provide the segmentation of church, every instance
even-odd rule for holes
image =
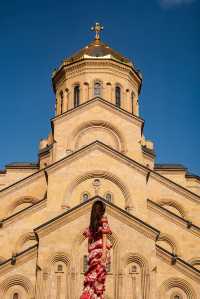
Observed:
[[[39,141],[38,163],[29,163],[21,162],[8,164],[0,173],[0,198],[1,202],[0,217],[0,299],[79,299],[83,286],[84,274],[87,270],[87,241],[82,232],[89,225],[91,206],[96,199],[101,199],[106,205],[106,212],[112,233],[107,236],[112,245],[111,254],[111,263],[107,270],[105,299],[200,299],[200,177],[189,172],[185,166],[178,164],[157,164],[153,142],[144,137],[144,121],[140,115],[140,94],[142,86],[142,75],[133,62],[104,43],[101,38],[102,25],[97,22],[92,29],[95,35],[91,43],[64,60],[52,75],[52,84],[55,95],[55,115],[50,121],[51,129],[47,137]]]

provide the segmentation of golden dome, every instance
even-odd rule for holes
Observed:
[[[77,61],[84,59],[112,59],[118,61],[118,62],[126,64],[133,67],[133,65],[131,61],[118,52],[109,47],[108,45],[104,43],[99,39],[95,39],[89,44],[65,60],[65,61],[69,63]]]

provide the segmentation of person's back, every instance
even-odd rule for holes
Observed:
[[[84,230],[83,235],[88,238],[88,254],[89,252],[88,261],[88,269],[85,273],[84,286],[83,292],[80,299],[104,299],[103,294],[105,290],[105,281],[107,272],[106,269],[107,266],[110,262],[110,258],[109,251],[112,247],[111,243],[107,241],[107,234],[112,234],[111,230],[109,226],[107,216],[103,213],[105,213],[105,205],[102,201],[98,200],[93,203],[91,214],[90,223],[89,227]]]

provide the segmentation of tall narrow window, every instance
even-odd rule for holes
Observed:
[[[131,111],[133,115],[134,113],[134,93],[132,90],[131,95],[131,110],[133,111]]]
[[[118,86],[116,86],[115,89],[115,102],[117,107],[120,107],[121,105],[121,88]]]
[[[79,106],[80,102],[80,86],[78,85],[77,84],[74,88],[74,107],[75,107]]]
[[[59,272],[62,272],[63,271],[63,267],[60,263],[57,268],[58,273]]]
[[[60,112],[62,115],[63,111],[63,100],[64,96],[62,90],[60,93],[60,105],[61,109],[60,107]]]
[[[14,299],[19,299],[19,294],[18,293],[14,293],[13,298]]]
[[[108,193],[105,194],[105,198],[108,202],[112,202],[112,194],[108,192]]]
[[[83,260],[83,272],[85,273],[88,269],[88,256],[86,255],[84,255]]]
[[[88,200],[89,199],[89,195],[86,191],[84,194],[83,192],[82,199],[83,203],[84,202]]]
[[[101,89],[102,87],[100,82],[95,82],[94,85],[94,96],[101,96]]]

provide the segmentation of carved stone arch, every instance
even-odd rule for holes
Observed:
[[[196,267],[197,269],[197,266],[199,271],[200,269],[200,257],[195,257],[191,259],[187,262],[189,263],[194,267]]]
[[[38,202],[39,200],[38,198],[30,196],[22,196],[20,197],[15,200],[7,207],[6,212],[6,217],[10,216],[16,208],[22,204],[26,203],[30,203],[30,205],[32,205]]]
[[[171,236],[170,235],[161,233],[159,236],[158,240],[157,241],[157,242],[161,241],[165,242],[169,245],[171,249],[171,253],[178,255],[180,254],[177,244],[176,240]]]
[[[58,252],[55,252],[53,253],[45,259],[45,264],[47,273],[48,271],[49,273],[52,267],[53,267],[55,263],[59,262],[59,261],[64,263],[69,271],[71,266],[72,259],[70,255],[69,254],[62,251]]]
[[[147,260],[144,256],[139,253],[132,253],[130,252],[126,254],[123,259],[123,272],[125,269],[125,267],[132,263],[136,263],[140,268],[141,272],[141,288],[142,298],[146,299],[149,298],[150,283],[149,270],[149,264]]]
[[[118,82],[115,82],[114,86],[117,87],[117,86],[121,88],[121,91],[125,90],[124,89],[122,84],[117,81]]]
[[[171,289],[176,288],[180,288],[186,295],[188,299],[197,299],[197,296],[193,288],[190,284],[190,283],[185,280],[181,278],[175,277],[168,279],[162,283],[159,289],[159,298],[164,299],[166,298],[166,292],[167,292]]]
[[[99,120],[91,120],[93,121],[84,122],[80,124],[77,128],[75,128],[71,135],[70,139],[69,137],[70,143],[68,146],[69,149],[76,150],[77,148],[77,141],[80,137],[85,131],[86,130],[93,127],[105,128],[106,129],[115,137],[118,143],[118,150],[123,153],[125,153],[127,152],[127,148],[125,138],[122,132],[112,124],[110,122]]]
[[[30,280],[26,277],[20,274],[17,274],[10,277],[7,277],[0,285],[0,298],[5,298],[7,292],[11,287],[18,286],[18,285],[24,288],[27,294],[27,299],[34,299],[34,288]]]
[[[81,86],[81,82],[79,81],[74,81],[72,84],[72,88],[73,88],[78,85]]]
[[[51,299],[56,298],[60,298],[59,295],[61,291],[66,293],[66,299],[70,298],[70,290],[72,290],[71,279],[70,280],[71,270],[71,263],[72,259],[70,255],[67,253],[63,251],[57,251],[59,252],[54,252],[47,257],[43,262],[44,262],[43,273],[43,277],[45,277],[46,281],[46,283],[43,289],[43,293],[45,293],[47,298]],[[58,268],[61,266],[61,269]],[[62,267],[64,266],[65,268]]]
[[[158,203],[158,204],[162,206],[166,206],[167,205],[172,207],[176,209],[182,218],[187,218],[188,214],[187,216],[187,212],[183,206],[183,205],[174,200],[170,199],[162,199],[156,202]]]
[[[15,247],[13,251],[13,255],[15,255],[21,251],[25,243],[29,241],[37,241],[36,236],[33,232],[29,232],[25,233],[19,237],[15,245]]]
[[[67,188],[67,192],[65,195],[64,201],[63,202],[63,206],[68,205],[68,200],[70,197],[73,191],[78,185],[86,180],[97,177],[100,178],[106,179],[112,182],[118,186],[122,193],[124,197],[125,201],[125,207],[128,206],[134,207],[133,206],[133,202],[132,204],[130,193],[128,187],[124,184],[120,178],[110,172],[99,170],[95,170],[97,171],[93,171],[85,173],[84,174],[77,177],[71,182],[70,182],[68,187]]]

